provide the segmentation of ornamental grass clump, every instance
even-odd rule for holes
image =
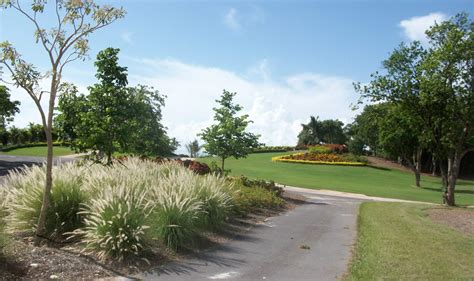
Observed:
[[[222,177],[217,177],[214,175],[207,175],[198,178],[197,197],[202,203],[202,208],[204,212],[201,215],[201,226],[213,230],[217,229],[222,225],[229,215],[233,206],[233,195],[235,191],[232,184],[227,181]]]
[[[51,192],[51,199],[45,226],[45,234],[51,239],[64,239],[63,234],[74,230],[82,225],[83,218],[79,212],[82,204],[88,201],[88,194],[82,189],[83,169],[77,166],[73,163],[69,163],[53,168],[53,186]],[[32,233],[36,231],[38,219],[42,204],[44,187],[46,175],[45,170],[43,166],[35,166],[30,168],[26,168],[22,170],[13,172],[7,176],[2,188],[7,189],[9,193],[6,205],[8,228],[12,231],[20,231]]]
[[[155,185],[153,190],[154,194],[153,199],[157,204],[152,219],[152,232],[170,248],[176,250],[185,246],[191,245],[197,233],[198,227],[198,219],[203,211],[203,203],[198,199],[196,191],[196,175],[192,172],[183,167],[171,163],[165,164],[166,176],[162,177]],[[174,165],[176,169],[171,168]]]
[[[84,227],[74,232],[76,236],[81,237],[86,246],[85,251],[96,255],[102,260],[109,258],[113,258],[120,261],[133,257],[140,257],[143,251],[147,249],[148,240],[146,233],[148,227],[147,223],[149,216],[153,209],[151,202],[147,201],[147,191],[125,184],[112,187],[106,185],[98,197],[93,199],[89,202],[81,213],[86,216]]]

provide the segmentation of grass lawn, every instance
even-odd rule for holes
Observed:
[[[474,280],[474,237],[462,233],[431,221],[425,214],[425,210],[432,207],[411,204],[391,203],[363,203],[360,208],[359,219],[359,233],[355,253],[347,280]]]
[[[37,146],[35,147],[31,147],[14,149],[7,152],[0,152],[0,154],[6,155],[19,156],[29,156],[46,157],[47,155],[47,147],[45,146]],[[54,146],[54,155],[55,157],[69,155],[75,153],[69,147],[59,146]]]
[[[226,159],[226,169],[232,169],[232,175],[244,175],[249,177],[270,180],[287,185],[315,189],[326,189],[346,192],[359,193],[373,196],[438,203],[441,203],[441,184],[439,178],[429,177],[422,177],[421,188],[415,187],[414,183],[415,179],[413,174],[396,170],[382,169],[380,168],[322,165],[296,164],[292,163],[272,162],[271,157],[290,153],[259,153],[250,155],[244,159]],[[474,181],[466,181],[460,180],[456,188],[456,202],[460,205],[474,205]],[[199,160],[208,163],[217,159],[209,158],[203,158]]]

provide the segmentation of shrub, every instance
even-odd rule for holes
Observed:
[[[201,226],[207,227],[211,229],[216,229],[222,225],[222,224],[227,218],[232,208],[233,203],[232,203],[234,191],[232,185],[223,178],[212,175],[208,175],[198,179],[199,185],[197,196],[199,200],[203,203],[202,208],[203,210]]]
[[[63,234],[74,230],[82,225],[82,217],[79,213],[81,205],[87,201],[87,193],[82,190],[82,169],[76,166],[72,162],[61,166],[53,168],[53,184],[51,192],[51,199],[45,225],[45,234],[52,239],[59,239],[63,238]],[[45,167],[35,166],[28,169],[13,172],[7,178],[2,188],[8,188],[10,192],[10,198],[7,206],[9,229],[30,232],[35,232],[42,204],[45,179]]]
[[[80,213],[86,216],[84,228],[75,231],[75,235],[83,237],[83,241],[86,245],[85,251],[95,253],[100,259],[104,260],[110,257],[114,258],[120,261],[132,257],[139,257],[146,248],[148,242],[146,234],[148,227],[147,222],[150,214],[153,209],[151,203],[146,201],[147,193],[141,189],[131,188],[125,184],[113,188],[105,186],[99,198],[93,199],[87,204],[85,209]]]
[[[276,193],[265,189],[260,187],[248,187],[241,185],[238,189],[234,196],[234,213],[237,215],[245,215],[253,211],[258,208],[276,208],[280,207],[284,205],[284,200],[276,195]]]
[[[276,195],[280,197],[283,192],[283,188],[275,185],[275,182],[255,179],[250,179],[246,177],[242,176],[237,180],[240,181],[244,186],[249,187],[260,187],[272,192],[275,192]]]
[[[277,152],[284,152],[291,151],[295,149],[295,147],[287,146],[260,146],[262,147],[254,148],[252,152],[255,153],[260,153]]]
[[[191,172],[183,168],[178,170],[172,171],[159,181],[154,188],[153,200],[158,204],[152,216],[152,232],[169,247],[176,250],[193,241],[197,231],[197,221],[202,211],[202,202],[199,201],[193,188],[195,185],[195,175]],[[177,167],[183,167],[179,165],[174,165]]]
[[[346,145],[336,144],[323,144],[325,145],[320,145],[310,146],[309,149],[309,153],[319,154],[317,153],[326,154],[331,154],[329,153],[338,154],[343,154],[348,152],[348,149]]]
[[[315,145],[317,146],[313,146],[309,147],[309,151],[310,153],[319,154],[326,154],[331,153],[331,149],[327,147],[320,145]]]
[[[208,165],[207,164],[192,160],[185,160],[184,162],[183,160],[183,165],[190,170],[197,174],[202,175],[209,174],[211,171]]]

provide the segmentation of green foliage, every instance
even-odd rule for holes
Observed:
[[[20,102],[16,101],[11,101],[10,99],[10,95],[9,90],[6,86],[0,85],[0,130],[4,130],[6,129],[6,125],[13,120],[14,115],[19,112],[19,108]]]
[[[325,154],[330,153],[332,152],[330,148],[320,145],[317,145],[309,147],[309,152],[312,153],[320,153]]]
[[[259,209],[278,208],[284,206],[284,200],[278,196],[276,192],[273,192],[259,186],[255,186],[249,187],[243,185],[237,186],[238,192],[234,196],[234,206],[233,210],[235,214],[240,216],[244,216]]]
[[[298,136],[298,145],[314,145],[322,143],[326,143],[343,144],[346,142],[346,137],[343,130],[343,123],[338,120],[327,120],[319,121],[318,117],[311,116],[310,120],[308,124],[302,124],[302,130]]]
[[[362,154],[367,148],[372,154],[377,155],[381,153],[379,137],[381,127],[384,126],[382,122],[390,109],[391,105],[387,103],[379,103],[381,104],[366,105],[361,113],[357,115],[353,123],[351,124],[349,132],[350,140],[348,144],[350,151],[355,154]],[[392,128],[387,128],[388,130]]]
[[[82,225],[82,216],[78,213],[81,207],[88,199],[87,193],[82,188],[82,177],[83,169],[78,168],[74,163],[67,163],[60,168],[56,167],[53,170],[54,177],[50,205],[45,226],[45,234],[51,238],[60,240],[64,238],[63,234],[74,230]],[[39,216],[42,204],[44,183],[46,179],[46,173],[44,167],[34,166],[35,167],[14,172],[7,176],[6,180],[2,188],[8,188],[10,193],[10,201],[7,207],[9,227],[15,230],[24,231],[33,233],[36,229]]]
[[[390,121],[403,121],[396,134],[386,134],[382,139],[392,144],[387,147],[399,154],[406,151],[398,151],[396,142],[405,141],[402,136],[410,134],[409,130],[416,134],[416,141],[419,145],[428,149],[437,157],[441,164],[441,171],[444,178],[443,184],[448,190],[443,196],[446,203],[450,205],[455,205],[454,193],[460,162],[464,154],[474,146],[473,124],[474,120],[474,93],[472,79],[474,71],[474,35],[473,23],[466,13],[461,13],[448,20],[434,25],[425,32],[430,42],[430,48],[425,50],[420,42],[413,42],[408,45],[402,44],[394,50],[388,59],[383,62],[385,72],[372,74],[372,80],[368,85],[362,86],[356,83],[355,88],[365,98],[375,101],[387,102],[395,105],[403,112],[404,118]]]
[[[86,96],[79,94],[75,86],[68,84],[63,84],[61,88],[62,95],[59,100],[59,109],[61,113],[56,118],[61,138],[71,142],[73,147],[80,151],[90,150],[94,152],[98,151],[97,157],[101,158],[104,154],[110,164],[112,155],[117,152],[145,155],[169,155],[177,146],[176,140],[169,138],[164,127],[161,123],[162,116],[161,109],[164,105],[164,97],[152,88],[147,86],[127,87],[127,68],[118,65],[118,57],[119,49],[108,48],[100,52],[97,57],[96,65],[99,82],[88,88],[90,93]]]
[[[254,149],[253,149],[252,153],[260,153],[277,152],[283,152],[295,150],[295,147],[289,146],[261,146]]]
[[[246,131],[247,125],[253,121],[248,121],[248,115],[237,116],[238,112],[242,110],[242,107],[233,103],[233,99],[236,94],[224,90],[220,100],[215,101],[221,106],[213,109],[215,113],[214,119],[217,123],[203,130],[200,135],[205,142],[204,147],[209,154],[217,156],[221,159],[221,169],[224,170],[224,162],[226,158],[233,157],[237,159],[246,157],[255,148],[261,145],[258,141],[260,135],[255,135]]]

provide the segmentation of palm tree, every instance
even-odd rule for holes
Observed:
[[[185,145],[185,147],[187,150],[191,158],[195,158],[199,156],[199,151],[201,150],[202,146],[201,144],[200,146],[198,140],[195,139],[194,141],[190,142],[189,143]]]

